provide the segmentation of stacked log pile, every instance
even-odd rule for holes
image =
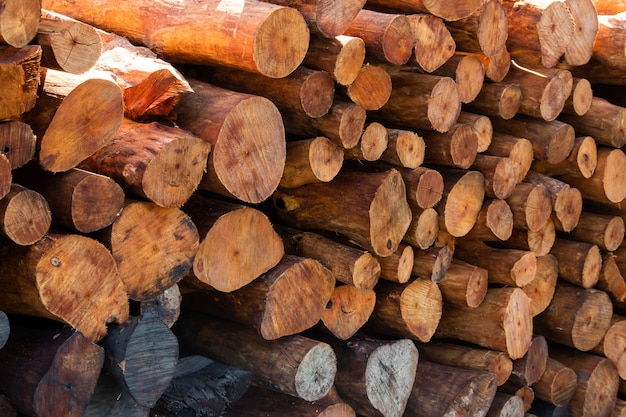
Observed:
[[[242,415],[363,416],[626,416],[626,252],[624,220],[626,216],[626,4],[607,0],[490,0],[194,1],[0,0],[0,416],[237,416]]]

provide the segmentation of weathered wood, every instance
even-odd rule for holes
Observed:
[[[386,281],[380,281],[376,288],[376,306],[365,326],[368,330],[385,337],[403,337],[418,340],[422,342],[428,342],[433,336],[441,318],[443,302],[441,293],[436,283],[429,279],[417,277],[403,284]]]
[[[22,246],[26,246],[34,244],[45,236],[50,229],[52,218],[50,207],[47,201],[43,195],[36,191],[13,182],[10,187],[9,191],[0,201],[0,233],[15,243]]]
[[[374,309],[376,300],[376,292],[372,289],[360,289],[350,285],[337,285],[333,291],[321,318],[324,328],[331,332],[335,337],[342,340],[346,340],[352,337],[367,323]]]
[[[536,231],[542,228],[550,219],[553,209],[551,196],[547,188],[540,184],[533,184],[526,182],[522,182],[516,185],[512,193],[506,200],[512,210],[513,216],[514,227],[532,231]]]
[[[559,265],[559,276],[561,279],[584,288],[590,288],[596,285],[599,279],[600,272],[602,267],[602,258],[600,250],[598,246],[592,243],[580,242],[564,238],[557,238],[550,252],[557,258]]]
[[[40,46],[36,45],[25,46],[19,49],[10,46],[0,45],[0,74],[3,80],[3,90],[7,92],[0,97],[0,116],[2,119],[14,117],[21,115],[30,110],[35,106],[37,100],[40,77],[39,73],[42,54],[42,50]],[[17,4],[22,2],[12,1],[11,3]]]
[[[585,135],[591,136],[595,139],[597,143],[611,147],[620,148],[626,144],[626,108],[612,103],[609,101],[600,97],[593,97],[588,111],[583,115],[573,115],[565,113],[558,118],[564,122],[571,124],[576,130],[577,135],[581,136]]]
[[[26,247],[3,244],[0,250],[0,279],[5,290],[0,298],[0,310],[10,313],[29,315],[47,318],[63,322],[78,330],[89,340],[97,341],[106,335],[106,323],[126,321],[129,311],[127,290],[118,274],[115,259],[105,247],[91,238],[74,234],[55,234],[49,233],[36,243]]]
[[[487,0],[481,4],[481,7],[467,17],[446,23],[453,37],[459,50],[469,52],[478,52],[488,56],[493,55],[502,48],[506,46],[509,30],[506,10],[499,0]]]
[[[581,176],[584,178],[590,178],[595,171],[597,164],[597,145],[595,139],[590,136],[579,136],[575,138],[573,147],[566,159],[561,162],[556,164],[552,164],[546,161],[541,161],[535,160],[532,164],[532,169],[538,172],[554,176],[564,175]]]
[[[430,73],[436,70],[446,63],[454,54],[456,50],[456,44],[442,18],[426,13],[409,13],[407,16],[410,22],[414,46],[413,50],[416,63],[425,71]]]
[[[280,112],[271,101],[263,97],[233,92],[195,80],[189,80],[194,93],[183,96],[176,110],[178,114],[177,123],[180,127],[189,131],[211,143],[207,172],[200,183],[199,188],[239,199],[245,202],[258,203],[268,198],[277,187],[283,172],[286,157],[285,130]],[[260,119],[265,123],[259,124]]]
[[[498,82],[484,83],[481,88],[480,91],[472,101],[466,104],[467,109],[474,112],[500,118],[507,120],[513,118],[518,112],[521,104],[522,94],[519,85],[503,82]]]
[[[268,341],[248,327],[212,317],[206,314],[183,311],[178,322],[172,327],[180,340],[181,347],[228,365],[251,372],[253,383],[309,401],[319,400],[330,391],[338,369],[337,358],[331,346],[325,343],[300,335],[290,335],[274,340]]]
[[[182,309],[188,309],[209,314],[246,325],[253,328],[266,340],[275,340],[281,337],[299,333],[312,327],[319,321],[335,287],[335,279],[331,271],[314,259],[285,254],[278,265],[240,289],[227,293],[216,291],[198,291],[187,294],[183,297]]]
[[[426,144],[423,138],[413,131],[402,129],[387,128],[387,147],[379,158],[383,161],[396,166],[412,169],[418,168],[424,161]]]
[[[10,333],[10,324],[7,314],[2,311],[0,311],[0,349],[5,345],[9,337]]]
[[[475,240],[492,241],[504,241],[509,239],[513,231],[513,217],[512,212],[505,200],[494,198],[486,198],[483,203],[483,206],[473,227],[465,237]]]
[[[550,305],[555,292],[558,276],[558,262],[555,256],[550,253],[542,256],[537,256],[537,270],[535,278],[528,284],[521,287],[523,291],[527,294],[531,301],[531,312],[534,317],[546,310]]]
[[[335,381],[339,395],[360,415],[371,416],[399,417],[403,415],[416,377],[416,369],[418,362],[418,352],[413,341],[406,339],[400,339],[389,341],[374,339],[351,339],[336,349],[337,355],[337,375]]]
[[[405,185],[399,172],[394,169],[378,173],[364,173],[344,169],[332,181],[325,183],[307,184],[294,189],[282,189],[274,193],[272,197],[275,210],[279,216],[293,227],[302,228],[320,228],[337,232],[353,240],[364,248],[379,256],[387,256],[396,251],[411,221],[411,213],[407,202]],[[356,181],[360,184],[357,191],[353,186]]]
[[[535,317],[534,324],[535,332],[543,336],[547,339],[583,351],[588,351],[599,343],[609,327],[613,309],[610,299],[604,291],[593,289],[585,289],[566,282],[558,282],[551,303],[545,311]]]
[[[246,285],[279,263],[285,252],[282,240],[265,214],[257,209],[232,202],[225,202],[195,193],[182,208],[197,228],[200,238],[199,244],[193,256],[193,278],[187,274],[187,280],[193,279],[198,286],[225,292],[234,291]]]
[[[152,4],[147,2],[145,8],[139,5],[122,3],[113,8],[111,13],[104,15],[97,13],[98,5],[93,2],[84,2],[78,6],[55,0],[45,0],[41,5],[46,9],[61,13],[95,26],[127,37],[134,43],[146,45],[171,62],[205,64],[217,64],[259,73],[269,77],[280,78],[289,74],[300,65],[306,53],[310,37],[307,24],[302,15],[295,9],[252,0],[245,3],[245,8],[240,4],[231,2],[224,4],[217,0],[201,5],[192,2]],[[179,24],[173,25],[169,23],[175,16]]]
[[[480,415],[488,409],[496,393],[496,375],[485,371],[473,371],[452,366],[443,365],[420,358],[417,368],[415,381],[405,412],[412,416],[431,417],[449,415],[463,416]]]
[[[547,364],[548,354],[548,345],[546,339],[540,335],[534,335],[527,353],[521,358],[513,361],[513,367],[509,381],[517,386],[530,386],[540,379],[541,375],[545,372]]]
[[[29,0],[25,1],[11,0],[3,0],[0,5],[0,43],[7,44],[17,48],[22,48],[32,41],[36,36],[40,25],[41,5],[38,0]]]
[[[450,338],[470,342],[491,349],[507,352],[512,359],[519,359],[528,351],[532,337],[533,322],[531,312],[530,299],[522,290],[516,287],[505,287],[501,288],[490,288],[481,304],[474,308],[465,307],[449,303],[444,305],[442,316],[434,338]]]
[[[83,416],[88,417],[100,417],[105,415],[111,417],[119,416],[132,417],[149,417],[150,413],[150,409],[139,405],[125,389],[121,386],[109,375],[105,372],[101,372],[94,391],[88,404],[85,409]]]
[[[110,327],[107,334],[100,342],[105,351],[105,360],[104,367],[115,380],[130,393],[134,400],[141,406],[152,408],[168,386],[175,374],[179,351],[179,346],[177,338],[165,324],[156,316],[131,316],[128,321]]]
[[[325,37],[312,34],[306,55],[303,61],[303,65],[312,69],[324,70],[329,73],[338,84],[346,86],[351,84],[357,77],[364,63],[366,52],[364,40],[358,37],[343,35],[339,35],[332,37]]]
[[[34,166],[30,166],[16,173],[17,179],[20,183],[42,195],[48,204],[52,215],[52,223],[59,226],[75,230],[84,233],[90,233],[104,228],[112,224],[120,213],[124,204],[124,192],[120,185],[109,177],[77,168],[73,168],[65,172],[55,174],[39,169]]]
[[[559,407],[563,407],[569,403],[576,390],[577,382],[576,374],[574,371],[552,357],[548,357],[545,370],[539,379],[533,383],[532,387],[535,393],[536,398],[550,403]]]
[[[444,301],[455,304],[472,308],[478,306],[483,300],[486,294],[488,286],[488,270],[453,258],[441,282],[438,284]]]
[[[470,15],[478,9],[483,3],[475,0],[465,1],[456,1],[452,3],[443,4],[435,0],[412,0],[408,1],[388,0],[369,0],[367,5],[376,8],[396,10],[408,13],[429,13],[439,17],[447,21],[454,21]]]

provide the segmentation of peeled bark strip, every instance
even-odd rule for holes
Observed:
[[[279,232],[286,241],[285,246],[287,251],[300,256],[315,259],[331,270],[337,281],[364,290],[372,290],[380,278],[381,267],[376,257],[369,252],[351,245],[346,244],[315,233],[295,230],[290,230],[280,227]]]
[[[293,255],[284,255],[279,264],[247,285],[235,291],[228,293],[216,291],[199,291],[187,294],[183,298],[182,308],[207,313],[252,327],[266,340],[274,340],[287,335],[297,334],[312,327],[319,321],[335,287],[335,279],[331,271],[315,260]]]
[[[173,328],[181,342],[181,347],[228,365],[251,372],[253,383],[309,401],[319,400],[330,391],[337,371],[337,358],[332,348],[328,344],[299,335],[288,336],[272,341],[265,340],[252,329],[200,313],[185,312]]]
[[[552,345],[550,353],[555,359],[576,372],[577,376],[577,388],[570,402],[572,416],[590,417],[592,416],[609,415],[615,406],[619,382],[619,378],[616,368],[609,359],[584,352],[580,352],[570,348]]]
[[[101,340],[100,344],[105,350],[105,368],[119,384],[126,388],[138,404],[147,407],[154,407],[157,401],[166,389],[174,376],[178,359],[179,349],[178,340],[168,327],[158,318],[150,315],[131,317],[128,321],[111,327],[106,337]]]
[[[34,107],[37,101],[40,76],[39,74],[42,51],[41,47],[36,45],[31,45],[18,49],[8,46],[0,45],[0,74],[3,80],[3,89],[5,92],[0,99],[0,118],[4,119],[21,115]],[[12,0],[11,3],[17,4],[22,2]]]
[[[441,320],[434,337],[439,338],[450,338],[470,342],[491,349],[507,352],[512,359],[518,359],[524,356],[528,349],[532,338],[533,323],[530,306],[530,300],[521,289],[514,287],[505,287],[501,288],[490,288],[481,304],[475,308],[470,308],[445,303]]]
[[[193,258],[198,249],[199,241],[198,229],[187,214],[177,208],[164,208],[150,202],[128,200],[120,215],[114,223],[100,232],[98,237],[110,250],[116,262],[120,279],[125,283],[130,299],[138,301],[149,300],[182,279],[192,267]]]
[[[505,8],[509,26],[516,29],[508,34],[507,46],[513,58],[522,64],[531,63],[539,63],[548,68],[554,67],[558,62],[559,58],[564,54],[576,29],[575,22],[571,12],[565,2],[558,1],[546,3],[530,0],[521,2],[511,2],[507,1],[501,2]]]
[[[457,123],[444,133],[433,131],[419,131],[420,136],[422,136],[426,145],[424,163],[445,166],[467,169],[471,167],[475,160],[478,152],[479,135],[473,127],[464,123]]]
[[[146,45],[170,62],[203,64],[216,64],[258,73],[274,78],[285,77],[298,67],[304,58],[310,37],[306,21],[297,10],[257,1],[247,1],[245,7],[235,2],[224,3],[216,0],[200,5],[191,1],[170,3],[121,4],[105,15],[98,13],[98,3],[93,1],[77,5],[55,0],[46,0],[41,3],[44,8],[63,14],[92,25],[128,37],[133,43]],[[175,16],[177,24],[169,24]]]
[[[407,187],[407,200],[411,206],[415,205],[421,209],[426,209],[434,207],[441,199],[444,191],[444,183],[443,176],[437,170],[430,168],[420,166],[413,169],[401,169],[399,170]]]
[[[465,1],[456,1],[444,4],[436,0],[411,0],[407,1],[397,0],[369,0],[367,5],[377,8],[400,11],[406,13],[429,13],[439,17],[447,21],[454,21],[466,17],[470,15],[480,8],[483,2],[475,0]]]
[[[361,9],[346,29],[343,34],[350,36],[358,37],[364,40],[368,54],[378,59],[386,61],[393,64],[401,65],[407,63],[413,52],[413,40],[410,23],[407,17],[403,14],[399,14],[383,13],[367,9]]]
[[[285,163],[285,131],[280,112],[270,100],[262,97],[233,92],[198,81],[189,80],[194,93],[183,96],[176,110],[178,114],[177,121],[178,125],[211,143],[208,170],[200,184],[199,188],[236,198],[248,203],[257,203],[266,199],[275,191],[282,176]],[[259,124],[259,119],[265,122]]]
[[[124,204],[124,193],[122,189],[114,180],[109,177],[77,168],[73,168],[66,172],[54,174],[31,167],[18,173],[19,181],[26,186],[38,192],[46,199],[52,214],[52,222],[57,225],[76,230],[83,233],[90,233],[104,228],[112,224],[120,213]]]
[[[0,390],[8,397],[19,412],[30,416],[81,417],[94,391],[104,360],[104,350],[77,330],[46,324],[25,324],[13,326],[10,340],[0,351]]]
[[[469,16],[452,22],[448,22],[447,25],[456,43],[459,50],[469,52],[479,52],[488,56],[493,55],[502,48],[506,46],[506,42],[509,30],[507,17],[505,9],[499,0],[486,0],[481,7]]]
[[[561,115],[560,120],[573,126],[576,130],[577,135],[581,136],[586,135],[591,136],[600,144],[616,148],[620,148],[626,144],[626,108],[612,103],[607,100],[600,97],[593,97],[589,110],[583,116],[567,114]]]
[[[12,242],[22,246],[26,246],[34,244],[45,236],[49,231],[51,224],[51,214],[50,207],[44,196],[36,191],[15,183],[11,184],[9,192],[0,200],[0,233],[11,240]]]
[[[474,226],[466,236],[468,239],[488,241],[505,241],[509,239],[513,231],[513,215],[511,210],[506,201],[495,198],[496,199],[485,199],[477,220]]]
[[[387,148],[388,141],[387,130],[383,125],[377,122],[370,122],[365,128],[362,134],[358,145],[348,150],[345,150],[345,155],[346,159],[364,161],[375,161],[379,160],[383,153]]]
[[[556,164],[552,164],[545,161],[534,161],[532,165],[533,170],[547,175],[556,176],[564,175],[581,176],[584,178],[590,178],[593,174],[597,166],[597,145],[595,139],[590,136],[580,136],[575,138],[574,145],[567,158],[563,161]]]
[[[337,349],[337,375],[335,381],[339,395],[360,415],[369,416],[400,417],[404,413],[416,375],[416,369],[418,362],[418,350],[410,339],[400,339],[391,341],[364,339],[352,339],[343,346]]]
[[[343,163],[345,154],[344,150],[328,139],[322,136],[314,138],[300,140],[287,142],[285,168],[279,186],[289,188],[294,188],[308,183],[321,182],[327,182],[333,179],[338,173]]]
[[[412,72],[404,72],[400,70],[391,73],[391,77],[393,88],[388,101],[381,109],[372,113],[372,117],[380,121],[387,126],[393,126],[398,128],[434,130],[438,132],[446,132],[455,124],[461,110],[461,105],[457,85],[452,78]]]
[[[384,106],[390,98],[392,91],[392,81],[387,71],[378,65],[368,64],[363,65],[356,78],[350,84],[345,87],[345,94],[351,101],[367,110],[377,110]]]
[[[549,340],[584,351],[589,351],[599,343],[609,327],[613,309],[610,299],[604,291],[593,289],[586,289],[564,282],[559,282],[556,287],[554,296],[550,305],[544,312],[534,318],[535,330],[537,334],[541,334]]]
[[[372,289],[368,290],[364,289],[360,289],[350,285],[338,285],[334,290],[321,317],[321,321],[324,327],[329,331],[337,338],[342,340],[346,340],[352,337],[367,323],[374,309],[376,300],[376,292]]]
[[[416,133],[410,130],[387,128],[387,138],[388,140],[387,147],[379,159],[396,166],[412,169],[418,168],[424,161],[426,144],[423,138]]]
[[[611,360],[617,369],[620,378],[624,379],[623,376],[626,375],[626,364],[624,359],[625,353],[626,340],[624,331],[626,330],[626,317],[617,314],[613,314],[610,325],[601,342],[591,350],[591,352],[600,356],[603,356]]]
[[[7,44],[17,48],[22,48],[32,41],[35,37],[40,24],[41,8],[41,3],[37,0],[28,0],[24,1],[14,0],[2,0],[0,3],[0,43]]]
[[[432,337],[440,321],[443,303],[440,291],[436,283],[429,279],[421,278],[416,278],[404,284],[382,281],[376,286],[376,305],[366,326],[367,329],[383,336],[405,337],[427,343]]]
[[[417,344],[422,359],[432,362],[468,370],[486,372],[495,375],[495,382],[499,387],[506,382],[511,374],[513,365],[512,361],[505,352],[490,350],[476,347],[466,346],[450,342],[434,340],[426,344]]]
[[[496,375],[483,371],[473,371],[440,364],[420,359],[417,368],[415,382],[406,409],[407,415],[423,417],[429,417],[449,415],[463,416],[468,415],[479,415],[487,411],[496,393]]]
[[[549,307],[555,292],[558,276],[558,261],[554,255],[549,253],[542,256],[537,256],[537,270],[535,278],[529,284],[522,286],[522,290],[527,294],[531,301],[531,312],[534,317],[546,310]]]
[[[244,286],[278,264],[285,253],[283,243],[265,214],[254,208],[234,203],[225,202],[195,194],[182,208],[197,228],[200,238],[197,250],[193,255],[193,275],[198,285],[225,292],[234,291]]]
[[[446,63],[454,54],[456,50],[456,44],[450,32],[441,18],[427,13],[409,13],[408,16],[411,26],[412,35],[414,42],[414,52],[416,63],[425,71],[430,73],[436,70]]]
[[[530,140],[532,142],[535,159],[553,164],[556,164],[565,160],[573,148],[575,138],[574,129],[571,125],[555,120],[549,122],[531,117],[527,116],[517,116],[516,118],[508,120],[501,120],[497,118],[492,119],[494,130]]]
[[[43,92],[36,105],[27,118],[38,137],[39,152],[38,156],[39,164],[46,170],[53,172],[63,172],[75,167],[83,160],[104,146],[112,142],[123,120],[123,100],[121,90],[113,81],[101,78],[88,78],[82,82],[78,76],[60,71],[48,70],[43,83]]]
[[[483,83],[480,91],[472,101],[466,104],[468,110],[478,113],[501,118],[507,120],[513,118],[518,112],[521,105],[522,95],[519,85],[505,82]]]
[[[4,155],[8,160],[11,169],[16,169],[22,167],[32,160],[35,155],[36,147],[36,136],[30,126],[23,122],[16,120],[5,120],[0,123],[0,147]]]
[[[469,171],[460,170],[456,171],[441,172],[444,179],[444,189],[442,199],[436,204],[435,208],[439,214],[440,224],[440,228],[446,231],[455,237],[461,237],[466,235],[471,230],[475,223],[482,207],[485,193],[485,183],[484,176],[478,171]]]
[[[572,397],[576,391],[577,383],[577,377],[575,372],[570,368],[564,365],[552,357],[548,357],[546,364],[546,368],[539,380],[533,383],[532,387],[535,393],[536,398],[552,404],[558,407],[562,407],[570,403]]]
[[[304,185],[295,189],[284,189],[273,193],[273,203],[278,215],[293,226],[299,228],[318,228],[335,231],[344,235],[378,256],[388,256],[397,250],[399,244],[408,228],[412,216],[406,198],[406,189],[400,173],[395,168],[385,172],[375,173],[362,173],[354,171],[343,170],[331,182]],[[360,184],[357,191],[353,186],[356,181]]]
[[[36,37],[36,43],[42,46],[42,66],[58,70],[79,74],[90,70],[100,57],[102,50],[102,41],[96,29],[92,26],[60,14],[43,10]]]
[[[557,238],[552,248],[551,253],[555,255],[559,263],[559,276],[561,279],[584,288],[591,288],[595,286],[599,279],[600,273],[602,266],[602,258],[600,250],[598,246],[592,243],[584,242],[578,242],[573,240],[562,238]]]
[[[380,278],[399,283],[406,283],[410,277],[413,269],[415,257],[414,256],[415,251],[412,246],[402,243],[401,243],[396,251],[388,257],[376,257],[381,267],[381,271]]]
[[[445,303],[451,303],[472,308],[479,306],[484,299],[488,288],[488,270],[453,258],[441,282],[438,284]]]
[[[553,208],[550,194],[546,187],[542,185],[523,182],[517,184],[511,195],[506,200],[512,210],[513,214],[514,227],[532,231],[538,231],[549,221]]]
[[[583,211],[576,227],[570,234],[572,240],[588,242],[596,245],[601,249],[605,251],[614,251],[621,245],[624,239],[624,231],[625,233],[624,221],[622,217],[608,214],[604,214],[592,213],[588,211]]]
[[[357,77],[364,63],[366,53],[365,44],[362,38],[344,35],[340,35],[328,38],[322,36],[312,35],[307,53],[303,61],[303,65],[312,69],[324,70],[330,74],[338,84],[346,86],[351,84]]]

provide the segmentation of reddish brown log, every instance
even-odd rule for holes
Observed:
[[[412,220],[407,231],[403,237],[403,241],[419,249],[427,249],[435,243],[439,230],[439,216],[434,208],[428,208],[422,210],[412,209]]]
[[[381,160],[396,166],[412,169],[418,168],[424,161],[426,145],[424,139],[416,133],[408,130],[400,129],[387,128],[387,134],[388,142],[387,147],[381,156]]]
[[[562,113],[583,116],[589,110],[593,101],[593,92],[591,84],[586,78],[574,78],[573,81],[572,92],[565,102],[565,104]]]
[[[426,249],[415,251],[413,266],[412,271],[414,275],[426,278],[436,283],[440,283],[449,267],[452,260],[453,251],[454,250],[447,245],[441,246],[433,246]]]
[[[570,234],[571,239],[591,243],[596,245],[601,249],[605,251],[614,251],[621,245],[624,239],[624,221],[621,216],[606,214],[593,213],[589,211],[583,211],[576,227]]]
[[[370,122],[365,128],[362,134],[358,145],[348,150],[344,150],[344,154],[346,159],[365,161],[375,161],[379,160],[385,150],[387,149],[388,141],[387,129],[381,124],[377,122]]]
[[[529,284],[522,286],[522,290],[527,294],[531,301],[531,312],[534,317],[546,310],[549,306],[554,295],[557,283],[558,275],[558,262],[555,256],[551,254],[542,255],[537,257],[537,270],[535,278]]]
[[[473,170],[481,172],[485,178],[485,193],[487,197],[503,200],[511,196],[514,191],[517,184],[516,180],[519,174],[519,165],[513,160],[506,157],[478,154],[475,159],[470,168]]]
[[[499,246],[519,249],[532,251],[538,256],[543,256],[549,254],[554,244],[556,237],[555,221],[551,218],[542,227],[535,231],[524,229],[514,228],[510,236],[507,240],[500,243]]]
[[[472,101],[466,104],[468,110],[478,113],[501,118],[507,120],[513,118],[518,112],[521,104],[522,94],[520,87],[516,84],[501,82],[493,82],[489,83],[484,83],[480,91]]]
[[[487,116],[478,114],[470,113],[462,110],[457,120],[460,123],[468,124],[474,129],[478,136],[478,143],[477,152],[483,152],[487,150],[491,142],[493,134],[493,127],[491,121]]]
[[[540,335],[535,335],[532,339],[530,346],[526,354],[521,358],[513,361],[513,367],[509,381],[518,387],[525,386],[530,386],[540,379],[541,375],[546,371],[548,356],[548,345],[546,339]]]
[[[533,383],[532,387],[537,398],[550,403],[558,407],[563,407],[569,403],[576,390],[577,382],[576,374],[572,369],[567,367],[552,357],[548,357],[546,364],[546,368],[539,380]]]
[[[435,169],[424,167],[418,167],[413,169],[399,169],[407,188],[407,200],[411,206],[416,206],[422,209],[427,209],[435,206],[441,199],[443,194],[444,186],[443,176]]]
[[[453,258],[450,265],[439,286],[444,302],[456,304],[473,308],[479,306],[482,302],[486,294],[488,287],[488,270]]]
[[[584,178],[590,178],[594,173],[597,166],[597,147],[595,139],[590,136],[580,136],[575,138],[574,145],[567,158],[562,162],[555,164],[548,163],[547,161],[541,161],[535,160],[532,165],[532,169],[538,172],[553,176],[565,175],[580,176]]]
[[[515,179],[516,184],[522,181],[530,169],[534,159],[534,153],[532,144],[527,138],[513,136],[499,132],[493,132],[492,139],[490,145],[484,153],[490,155],[504,157],[511,159],[517,164]]]
[[[604,291],[593,289],[586,289],[564,282],[558,282],[550,306],[542,313],[535,317],[534,326],[536,333],[542,335],[549,340],[587,352],[599,343],[609,327],[612,314],[612,305],[608,296]]]
[[[430,73],[436,70],[446,63],[454,54],[456,49],[456,44],[442,18],[426,13],[409,13],[408,16],[411,26],[412,35],[414,42],[414,52],[416,63],[425,71]]]
[[[401,243],[396,251],[389,256],[383,257],[376,257],[381,267],[380,278],[399,283],[406,283],[414,270],[414,263],[416,259],[415,254],[414,256],[415,251],[412,246],[402,243]]]
[[[514,227],[532,231],[538,231],[549,221],[553,208],[550,194],[546,187],[542,185],[523,182],[516,185],[511,196],[506,199],[513,213]]]
[[[594,244],[585,242],[578,242],[573,240],[562,238],[557,238],[552,248],[551,253],[555,255],[559,263],[559,276],[561,279],[584,288],[592,288],[598,282],[602,265],[602,258],[600,250],[598,246]]]
[[[577,135],[586,135],[591,136],[595,139],[597,143],[611,147],[620,148],[626,144],[626,108],[612,103],[607,100],[600,97],[593,97],[591,104],[587,112],[582,116],[563,113],[560,118],[563,122],[571,124],[576,130]]]
[[[488,0],[483,2],[480,8],[467,17],[452,22],[448,22],[447,25],[456,43],[459,50],[469,52],[478,52],[488,56],[494,55],[498,51],[505,46],[509,31],[506,10],[499,0]]]
[[[5,158],[8,159],[10,169],[16,169],[25,165],[32,160],[35,155],[36,147],[36,136],[29,125],[17,120],[5,120],[0,123],[0,147]]]
[[[387,71],[383,68],[377,65],[369,64],[364,64],[353,82],[346,86],[345,90],[345,94],[351,101],[367,110],[377,110],[384,106],[388,101],[392,93],[392,81]]]
[[[44,196],[36,191],[15,183],[11,184],[9,192],[0,200],[0,233],[15,243],[22,246],[26,246],[34,244],[45,236],[49,231],[51,224],[51,214],[50,207]]]
[[[426,146],[424,162],[430,164],[446,166],[467,169],[471,167],[474,162],[477,155],[479,136],[476,130],[472,126],[462,123],[457,123],[447,131],[443,133],[432,131],[419,131],[419,133],[424,139]]]
[[[469,239],[488,241],[504,241],[510,238],[513,231],[513,217],[512,212],[506,201],[498,199],[485,199],[481,210],[474,226],[466,236]]]
[[[485,68],[485,77],[489,80],[495,82],[502,82],[509,70],[512,63],[511,56],[507,47],[500,48],[502,49],[491,56],[478,55],[478,57],[482,60]]]
[[[327,182],[333,179],[338,173],[344,161],[345,153],[343,148],[341,148],[328,139],[322,136],[318,137],[287,142],[285,166],[279,186],[289,188],[294,188],[308,183],[319,182]]]
[[[361,38],[344,35],[340,35],[332,37],[328,37],[313,35],[312,34],[306,56],[303,61],[304,66],[314,69],[323,70],[329,73],[338,84],[346,86],[351,84],[357,77],[364,63],[366,51],[364,42]]]
[[[439,215],[441,229],[446,231],[455,237],[461,237],[466,235],[471,230],[475,223],[482,207],[485,191],[485,183],[484,176],[480,173],[476,171],[470,171],[460,170],[458,171],[440,171],[444,179],[444,189],[442,198],[435,207]]]
[[[485,71],[484,67],[480,59],[474,55],[463,53],[457,53],[449,58],[447,61],[431,72],[436,75],[452,77],[457,84],[459,91],[459,96],[461,103],[467,104],[472,102],[480,93],[484,85]]]
[[[352,337],[367,323],[374,309],[376,300],[376,292],[371,289],[360,289],[350,285],[338,285],[333,291],[321,318],[322,325],[337,338],[342,340],[346,340]]]
[[[624,375],[626,375],[626,360],[625,355],[626,339],[625,335],[626,325],[626,317],[614,313],[610,321],[610,325],[601,342],[590,351],[591,353],[608,358],[612,361],[616,368],[621,379],[624,379]]]

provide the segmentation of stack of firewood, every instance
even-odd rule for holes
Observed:
[[[287,416],[626,416],[626,252],[624,220],[626,216],[626,2],[611,0],[408,0],[160,0],[0,0],[0,416]]]

